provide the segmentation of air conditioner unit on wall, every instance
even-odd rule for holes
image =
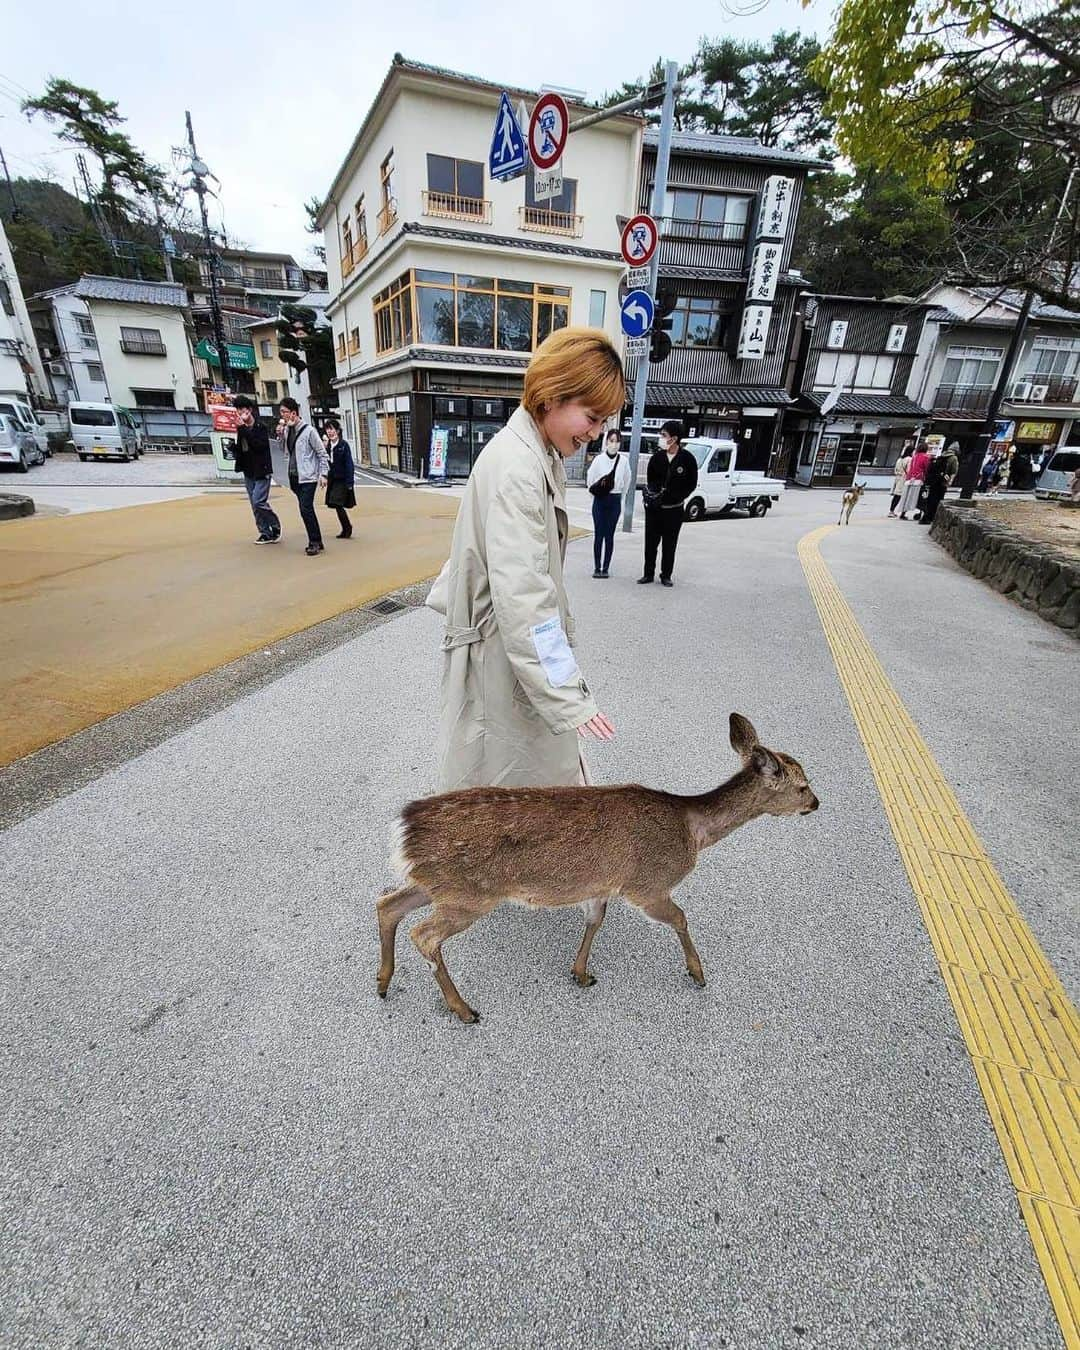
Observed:
[[[1031,401],[1036,402],[1045,402],[1049,391],[1049,384],[1033,384],[1031,388]]]
[[[63,362],[54,361],[49,363],[49,372],[54,375],[65,375],[65,368]]]
[[[1010,398],[1015,401],[1030,401],[1032,386],[1030,382],[1016,382],[1012,387],[1010,394]]]

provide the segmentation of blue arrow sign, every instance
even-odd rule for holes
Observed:
[[[501,97],[489,154],[489,172],[493,179],[500,180],[516,176],[524,171],[527,161],[525,138],[510,103],[508,96],[504,91]]]
[[[621,306],[621,324],[623,333],[632,338],[643,336],[651,329],[654,317],[654,303],[647,291],[641,290],[633,290],[628,293]]]

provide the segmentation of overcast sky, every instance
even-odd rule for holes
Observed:
[[[310,9],[294,0],[267,0],[249,9],[207,0],[164,0],[136,7],[128,0],[55,0],[45,12],[30,3],[7,7],[0,58],[0,141],[12,176],[51,176],[69,188],[75,169],[73,152],[61,146],[42,118],[28,124],[17,103],[29,91],[40,93],[49,75],[66,78],[117,101],[131,137],[147,156],[164,165],[184,139],[184,111],[191,110],[199,153],[222,182],[221,208],[230,238],[262,250],[288,250],[303,260],[313,240],[304,231],[303,200],[326,192],[397,50],[408,57],[528,89],[547,83],[583,89],[591,99],[645,73],[655,58],[689,60],[701,37],[764,38],[782,28],[826,35],[832,2],[818,0],[806,11],[794,0],[734,0],[686,5],[640,0],[550,0],[534,8],[492,0],[333,3]]]

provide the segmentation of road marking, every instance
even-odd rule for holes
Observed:
[[[899,850],[935,952],[1067,1346],[1080,1350],[1080,1017],[986,853],[821,556],[819,541],[838,527],[827,524],[799,540],[798,553]]]

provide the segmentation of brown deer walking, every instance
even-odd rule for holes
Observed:
[[[861,498],[865,490],[865,484],[853,483],[852,487],[844,492],[842,500],[841,512],[838,524],[844,523],[849,525],[851,514]]]
[[[381,946],[378,992],[384,998],[395,969],[395,935],[402,918],[423,906],[435,909],[412,929],[410,938],[432,970],[450,1010],[468,1024],[480,1016],[463,1000],[446,967],[441,945],[508,900],[539,908],[582,905],[587,927],[571,973],[583,988],[596,982],[587,969],[592,943],[604,919],[609,898],[622,896],[652,920],[670,925],[680,940],[689,975],[701,987],[706,980],[683,913],[670,893],[694,868],[699,853],[757,816],[808,814],[820,805],[800,765],[790,757],[762,746],[750,721],[735,712],[730,717],[730,742],[743,761],[742,769],[720,787],[698,796],[681,796],[640,786],[517,788],[471,788],[411,802],[400,813],[397,863],[406,884],[377,901]]]

